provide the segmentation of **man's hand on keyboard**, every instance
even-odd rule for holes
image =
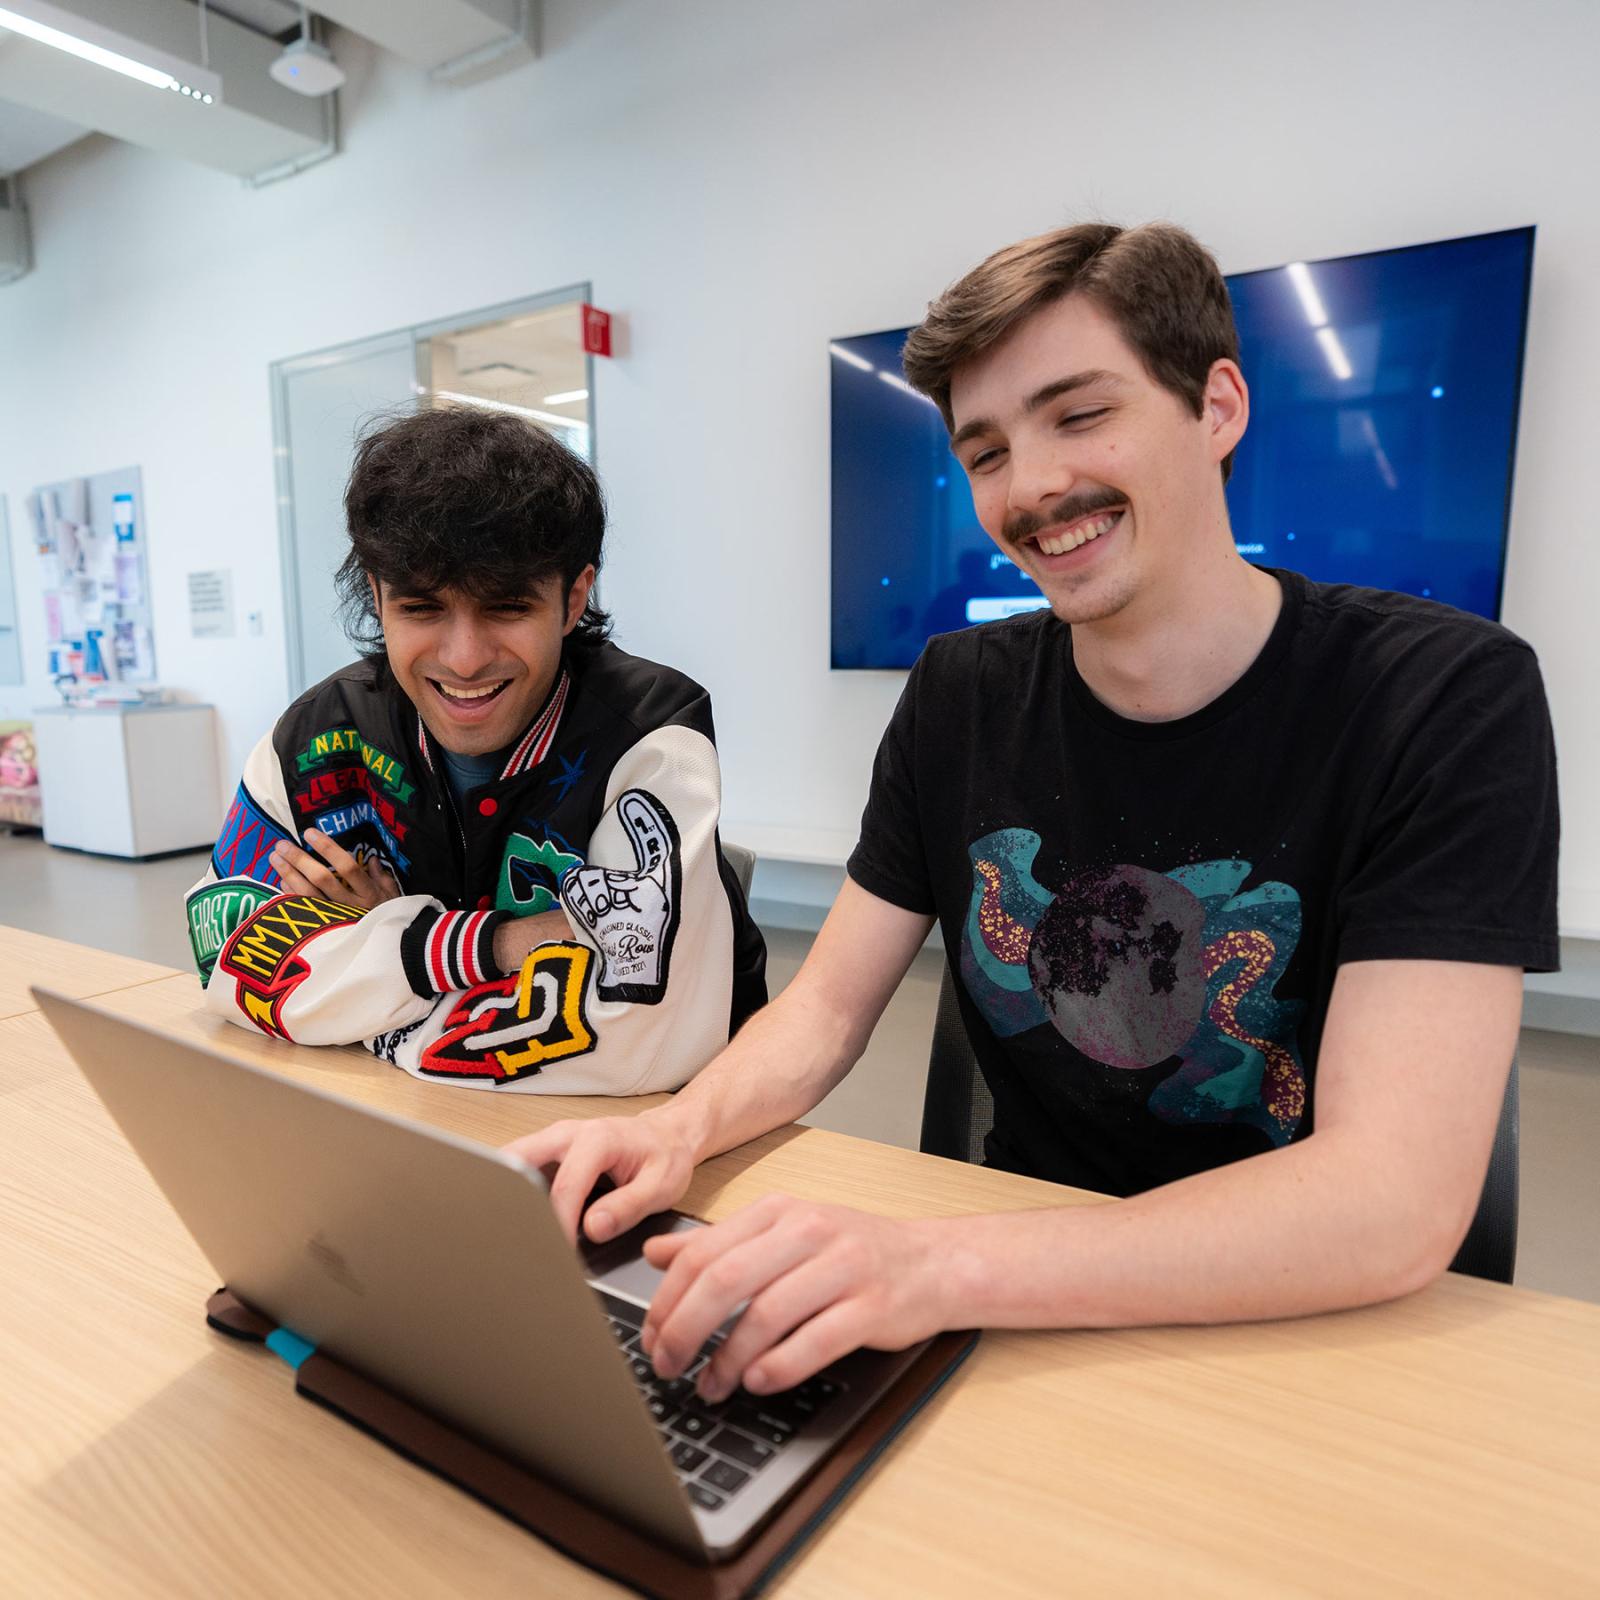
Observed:
[[[756,1395],[788,1389],[858,1347],[895,1351],[962,1322],[960,1308],[949,1305],[950,1273],[941,1270],[938,1221],[886,1219],[846,1208],[773,1195],[711,1227],[653,1238],[644,1245],[648,1261],[668,1271],[646,1317],[640,1340],[662,1378],[676,1377],[690,1364],[712,1332],[744,1302],[749,1303],[713,1360],[702,1371],[697,1385],[704,1400],[719,1402],[740,1384]]]

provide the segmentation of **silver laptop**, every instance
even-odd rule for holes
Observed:
[[[649,1233],[702,1225],[670,1212],[581,1259],[559,1230],[542,1176],[501,1151],[349,1101],[119,1016],[100,1006],[34,988],[39,1005],[211,1264],[237,1298],[323,1351],[662,1541],[702,1559],[723,1560],[745,1544],[925,1347],[892,1354],[861,1350],[789,1393],[699,1404],[689,1377],[662,1384],[637,1348],[637,1328],[661,1275],[639,1253]]]

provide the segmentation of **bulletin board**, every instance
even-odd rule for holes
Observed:
[[[141,472],[136,466],[39,487],[27,500],[41,572],[46,623],[46,643],[51,677],[143,683],[154,682],[155,664]]]

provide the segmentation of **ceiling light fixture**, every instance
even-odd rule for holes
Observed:
[[[1350,379],[1353,374],[1353,368],[1339,338],[1333,328],[1325,326],[1316,330],[1316,337],[1321,345],[1326,359],[1335,377],[1341,381]]]
[[[831,354],[836,358],[860,370],[871,372],[877,370],[871,362],[837,343],[830,343],[829,348]]]
[[[589,398],[589,391],[585,388],[548,395],[544,397],[544,404],[548,405],[584,402]]]
[[[475,407],[504,412],[558,425],[565,428],[587,428],[587,424],[578,419],[476,395],[436,388],[433,392],[436,397]]]
[[[91,22],[45,0],[10,0],[0,8],[0,33],[11,32],[152,87],[170,90],[204,104],[212,104],[223,96],[221,80],[215,73]]]
[[[931,405],[936,404],[931,398],[915,388],[901,377],[887,371],[880,370],[876,373],[879,380],[923,402]]]
[[[1286,271],[1300,299],[1307,318],[1314,329],[1326,325],[1329,319],[1325,308],[1306,264],[1302,262],[1296,262],[1287,266]]]

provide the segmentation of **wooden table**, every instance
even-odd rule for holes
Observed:
[[[90,951],[77,944],[18,929],[0,926],[0,1020],[36,1010],[28,985],[39,982],[73,997],[91,997],[155,980],[170,978],[173,970],[162,965],[100,951]]]
[[[1396,1305],[1293,1322],[1208,1329],[993,1334],[775,1588],[784,1599],[896,1596],[1593,1596],[1600,1573],[1600,1307],[1452,1276]],[[272,1355],[218,1339],[201,1320],[213,1275],[37,1012],[0,1020],[0,1331],[7,1354],[0,1407],[0,1593],[32,1596],[616,1595],[615,1588],[293,1394],[288,1372]],[[1092,1202],[1076,1192],[814,1130],[786,1129],[706,1164],[684,1208],[715,1220],[774,1188],[903,1216]],[[617,1102],[497,1095],[416,1081],[355,1051],[298,1049],[255,1036],[200,1013],[195,979],[180,975],[114,990],[117,1009],[363,1101],[494,1142],[564,1114],[615,1110]],[[78,976],[87,992],[121,969],[82,951]]]

